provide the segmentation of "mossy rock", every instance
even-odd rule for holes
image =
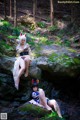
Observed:
[[[26,103],[19,107],[19,110],[21,111],[25,111],[35,114],[33,115],[37,114],[36,115],[44,116],[50,113],[49,112],[48,110],[33,104],[26,102],[28,103]]]
[[[33,104],[31,104],[27,102],[27,103],[24,104],[18,108],[20,112],[25,112],[26,111],[30,113],[33,113],[34,116],[39,116],[42,117],[38,120],[64,120],[60,118],[59,118],[56,112],[53,111],[53,112],[48,111],[48,110]]]

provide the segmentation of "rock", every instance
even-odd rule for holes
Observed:
[[[40,53],[40,55],[39,57],[34,59],[31,63],[29,69],[29,77],[25,78],[24,75],[21,77],[20,82],[20,90],[23,90],[18,92],[20,92],[19,94],[17,91],[16,96],[20,97],[22,97],[18,99],[24,101],[25,101],[29,99],[30,95],[30,89],[29,89],[31,85],[31,77],[35,77],[41,80],[41,85],[39,86],[44,86],[44,88],[46,88],[46,92],[52,89],[52,85],[51,87],[50,82],[52,83],[53,87],[58,85],[58,87],[61,87],[61,91],[64,91],[66,87],[67,92],[71,95],[69,91],[71,91],[76,94],[76,89],[77,91],[77,95],[79,92],[79,87],[80,81],[78,79],[80,76],[80,56],[78,56],[77,52],[72,49],[64,47],[63,47],[56,45],[52,45],[48,46],[48,45],[46,46],[41,46],[41,48],[37,51],[35,51]],[[14,84],[12,76],[12,72],[14,64],[15,58],[13,57],[1,57],[0,60],[0,73],[7,74],[7,78],[5,74],[4,77],[3,83],[6,87],[6,84],[8,84],[8,78],[10,78],[9,83],[11,79],[10,87],[9,85],[8,90],[11,89],[14,91],[13,88],[14,88]],[[45,86],[47,85],[42,81],[48,81],[49,79],[49,88],[47,89]],[[23,93],[26,93],[26,95],[23,95]],[[64,86],[68,85],[67,86],[67,87]],[[68,91],[67,89],[68,86]],[[12,93],[14,94],[13,91]],[[72,89],[71,87],[72,85]],[[11,95],[11,92],[10,93]]]
[[[3,98],[5,100],[12,100],[14,96],[15,93],[14,82],[12,78],[12,76],[4,74],[1,74],[0,72],[0,98]]]
[[[46,80],[50,82],[50,80],[53,85],[54,88],[54,86],[61,91],[60,92],[62,91],[63,94],[68,93],[69,97],[74,96],[77,94],[77,95],[79,98],[79,90],[80,92],[79,88],[80,82],[78,79],[80,75],[80,58],[79,53],[78,53],[73,49],[67,47],[63,47],[56,45],[44,45],[40,47],[39,50],[34,51],[35,54],[39,53],[38,59],[37,57],[35,60],[38,68],[39,67],[42,71],[42,75],[41,75],[44,81],[45,80]],[[77,93],[76,92],[77,90]]]
[[[0,60],[0,72],[11,74],[12,74],[12,72],[14,64],[15,58],[13,57],[1,57]]]
[[[42,46],[40,50],[38,51],[40,55],[40,57],[36,58],[32,61],[30,66],[29,71],[30,76],[39,78],[40,80],[42,73],[43,70],[46,71],[50,72],[50,74],[55,75],[57,75],[62,78],[62,77],[66,76],[67,77],[72,77],[74,78],[79,76],[80,64],[80,59],[76,51],[72,50],[74,49],[66,48],[55,45],[48,46],[46,45],[47,46]],[[4,57],[0,58],[0,72],[9,73],[7,74],[12,74],[12,72],[14,64],[15,58],[13,57],[5,57],[3,58]]]
[[[15,59],[16,61],[15,57],[1,57],[0,60],[0,72],[7,73],[7,74],[11,74],[12,76],[12,73],[14,65]],[[40,68],[37,67],[35,61],[33,60],[30,66],[30,72],[29,70],[30,76],[40,78],[41,76],[41,72]]]
[[[77,77],[79,76],[80,64],[80,58],[78,57],[78,53],[74,50],[69,48],[63,47],[56,45],[49,45],[51,46],[45,45],[47,46],[43,46],[36,52],[39,52],[40,58],[39,56],[36,60],[37,62],[37,66],[42,70],[48,71],[49,72],[54,75],[56,74],[57,77],[57,75],[62,78],[62,76],[71,77]]]
[[[49,112],[48,110],[33,104],[26,102],[28,103],[26,103],[19,107],[20,112],[21,111],[25,111],[30,112],[37,115],[43,116],[50,113]]]
[[[39,80],[41,77],[41,72],[40,67],[39,69],[36,65],[36,61],[35,63],[34,59],[30,66],[30,70],[29,73],[30,73],[29,77],[25,78],[23,74],[22,77],[21,75],[19,87],[19,91],[16,90],[14,84],[13,76],[12,74],[15,58],[13,57],[3,57],[1,58],[0,59],[0,97],[6,99],[6,100],[10,100],[15,99],[17,101],[21,102],[25,102],[29,100],[31,93],[31,79],[30,77],[37,77]],[[42,82],[41,84],[43,84]]]
[[[30,67],[29,72],[32,77],[35,77],[39,79],[41,78],[41,70],[38,66],[37,68],[37,65],[36,62],[37,64],[36,60],[33,60],[31,63]]]
[[[58,99],[59,97],[59,91],[54,89],[54,87],[51,91],[51,98],[54,99]]]
[[[80,59],[77,53],[77,52],[72,49],[59,46],[55,45],[49,45],[51,46],[45,45],[47,46],[42,46],[39,51],[36,52],[39,52],[40,56],[41,57],[36,58],[32,61],[30,66],[29,71],[30,76],[34,77],[38,77],[36,78],[41,79],[41,77],[43,74],[42,70],[43,71],[46,71],[50,73],[53,77],[54,76],[56,77],[53,79],[59,78],[63,79],[68,77],[69,78],[75,79],[79,77],[80,65]],[[5,58],[0,58],[0,72],[2,72],[7,73],[12,75],[12,71],[15,59],[14,57],[7,57]]]

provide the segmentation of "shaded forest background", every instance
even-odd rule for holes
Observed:
[[[53,19],[56,18],[60,20],[64,19],[65,20],[69,22],[74,22],[79,23],[80,19],[80,9],[79,5],[80,5],[79,3],[67,4],[62,4],[58,3],[58,0],[39,0],[41,1],[33,0],[26,0],[28,1],[24,0],[23,1],[21,0],[15,0],[17,3],[17,17],[18,19],[21,15],[25,15],[28,14],[32,16],[34,16],[34,12],[33,8],[34,10],[33,6],[35,6],[34,3],[35,3],[37,7],[36,6],[35,13],[37,15],[35,15],[37,19],[41,20],[41,19],[46,21],[50,21],[50,7],[51,1],[53,1]],[[1,0],[0,3],[0,15],[5,18],[7,17],[5,16],[9,16],[13,17],[14,15],[14,10],[15,4],[13,0]]]

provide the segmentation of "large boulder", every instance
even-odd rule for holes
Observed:
[[[10,100],[14,99],[13,98],[14,93],[15,94],[14,81],[13,82],[12,76],[6,74],[0,73],[0,98],[4,99],[5,101],[5,99]]]
[[[14,63],[16,59],[15,57],[1,57],[0,60],[0,72],[3,73],[11,74],[12,75],[14,64]],[[37,77],[40,78],[41,76],[41,72],[40,68],[38,68],[34,60],[31,62],[29,73],[30,71],[30,75],[33,77]]]
[[[0,97],[5,99],[6,100],[10,100],[14,99],[18,101],[24,102],[30,99],[31,91],[31,78],[33,77],[37,77],[39,80],[41,77],[41,72],[40,68],[38,68],[34,60],[32,62],[30,66],[29,75],[30,73],[29,77],[25,78],[24,75],[21,76],[20,81],[19,87],[19,91],[16,90],[14,85],[13,74],[12,75],[15,60],[17,59],[13,57],[1,57],[0,60]],[[41,83],[44,89],[46,89],[46,86],[43,85],[46,83],[43,83],[45,82]],[[48,86],[47,92],[47,94],[49,90],[50,92],[50,88]],[[48,84],[47,81],[46,84]]]
[[[61,79],[68,78],[73,79],[77,79],[79,77],[80,71],[80,56],[75,50],[68,48],[55,45],[49,45],[51,46],[45,45],[47,46],[43,46],[36,51],[34,50],[33,52],[40,55],[37,56],[39,57],[32,60],[32,61],[29,68],[29,72],[30,76],[40,78],[38,79],[42,78],[43,75],[44,77],[44,72],[48,73],[52,76],[54,76],[54,79],[59,79],[57,78]],[[0,72],[11,74],[12,74],[12,72],[14,64],[15,58],[13,57],[3,57],[1,58],[0,59]],[[47,76],[49,75],[47,74],[46,74]]]
[[[79,88],[80,80],[79,82],[80,76],[80,58],[78,53],[72,49],[58,46],[54,45],[49,45],[51,46],[42,46],[39,50],[33,52],[37,54],[38,51],[39,55],[39,56],[33,60],[32,61],[29,68],[29,77],[27,78],[24,77],[24,74],[21,78],[20,83],[20,89],[22,89],[22,93],[24,93],[25,94],[22,99],[24,102],[27,99],[29,99],[30,87],[30,82],[32,77],[35,77],[41,80],[41,87],[47,91],[46,93],[49,94],[49,93],[52,88],[51,82],[53,85],[53,86],[57,87],[63,90],[65,89],[63,88],[67,89],[68,92],[71,96],[70,91],[71,91],[76,93],[76,89],[77,89],[77,93],[79,93]],[[13,57],[1,57],[0,60],[0,73],[6,74],[12,77],[12,82],[13,80],[12,73],[13,68],[15,60],[17,60]],[[8,77],[5,76],[6,80]],[[50,84],[48,86],[47,82],[48,83]],[[68,85],[67,86],[67,87],[64,86]],[[12,83],[13,86],[13,81]],[[45,83],[46,81],[47,83]],[[58,95],[59,97],[59,94]]]
[[[75,78],[79,77],[80,65],[80,56],[76,51],[76,50],[70,48],[58,46],[59,45],[45,45],[47,46],[43,46],[36,51],[33,51],[37,54],[38,54],[39,57],[36,59],[35,60],[37,65],[41,70],[49,72],[51,75],[55,76],[54,80],[57,77],[63,79],[65,78],[63,77],[68,78]]]

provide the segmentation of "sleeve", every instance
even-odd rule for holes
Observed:
[[[19,53],[23,52],[23,48],[22,50],[18,45],[16,48],[17,53],[19,54]]]

